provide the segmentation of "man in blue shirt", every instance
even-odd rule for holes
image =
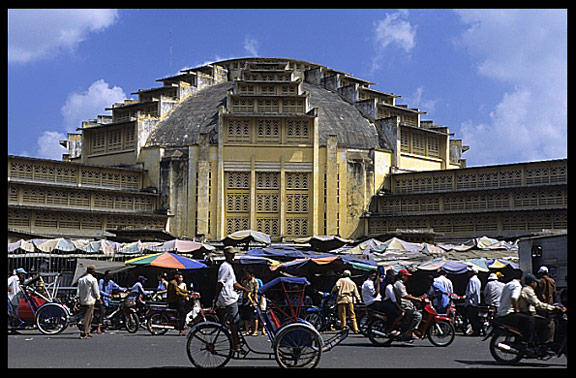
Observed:
[[[99,310],[99,315],[97,333],[102,333],[101,327],[102,321],[107,312],[109,307],[112,294],[120,291],[124,292],[128,289],[122,287],[115,283],[112,279],[112,274],[110,270],[107,270],[105,273],[103,278],[99,280],[99,288],[102,300]]]

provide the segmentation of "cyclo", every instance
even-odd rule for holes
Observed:
[[[322,353],[330,350],[348,336],[348,330],[346,329],[336,334],[325,342],[319,332],[311,325],[299,317],[304,295],[305,286],[310,284],[304,277],[279,277],[260,287],[259,293],[267,296],[267,306],[264,310],[250,293],[249,297],[251,304],[255,309],[270,341],[272,352],[256,351],[249,346],[241,332],[237,335],[242,346],[249,350],[245,353],[238,353],[233,347],[232,337],[227,325],[227,319],[223,319],[223,323],[205,322],[195,325],[189,332],[186,345],[188,357],[194,366],[205,368],[224,367],[232,358],[237,359],[244,358],[250,353],[266,355],[269,360],[273,355],[279,366],[285,368],[314,368],[318,363]],[[283,295],[277,300],[271,300],[267,294],[277,290]]]

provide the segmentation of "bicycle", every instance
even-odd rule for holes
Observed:
[[[305,286],[310,284],[305,278],[297,277],[279,277],[260,287],[259,292],[263,295],[269,290],[278,285],[284,293],[284,303],[275,302],[267,298],[270,305],[264,311],[250,292],[248,296],[252,305],[255,309],[271,344],[272,352],[256,351],[250,347],[240,331],[238,337],[242,350],[237,350],[233,344],[231,333],[227,326],[229,319],[224,319],[222,323],[205,322],[195,325],[189,332],[186,345],[188,358],[194,366],[204,368],[212,368],[223,367],[232,359],[244,358],[250,353],[261,355],[267,355],[269,360],[273,356],[280,367],[287,368],[312,368],[317,366],[322,353],[330,350],[348,336],[347,328],[340,332],[326,342],[314,327],[299,317]]]

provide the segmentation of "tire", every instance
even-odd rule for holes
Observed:
[[[367,330],[367,336],[371,342],[375,345],[382,346],[389,346],[392,342],[394,338],[390,335],[385,321],[378,318],[374,318],[369,324]]]
[[[64,307],[56,303],[50,303],[40,307],[35,316],[35,322],[40,331],[44,334],[49,335],[53,335],[58,334],[65,330],[68,326],[68,312]]]
[[[166,333],[170,327],[169,320],[168,316],[161,312],[156,312],[149,317],[147,323],[149,332],[154,335],[162,335]]]
[[[137,314],[133,312],[129,312],[127,316],[125,316],[124,323],[126,328],[129,333],[136,333],[138,330],[139,326],[139,322]]]
[[[508,365],[516,365],[523,357],[523,353],[514,349],[512,345],[519,343],[519,337],[512,335],[508,333],[497,333],[493,335],[490,341],[489,349],[492,356],[499,364]],[[502,344],[512,348],[508,352],[498,345]]]
[[[209,322],[200,322],[191,329],[187,337],[186,349],[188,358],[195,367],[202,368],[217,368],[225,366],[231,358],[233,354],[232,338],[228,330],[223,326],[217,323]]]
[[[273,347],[276,360],[279,366],[283,368],[312,368],[316,367],[320,359],[322,352],[323,342],[318,331],[311,326],[300,323],[292,323],[280,328],[274,339],[274,343]]]
[[[304,315],[303,320],[304,320],[313,326],[316,330],[320,332],[321,331],[325,328],[323,320],[320,314],[316,312],[309,312]]]
[[[435,346],[441,347],[445,347],[449,345],[454,341],[455,335],[455,331],[454,327],[450,322],[446,321],[440,321],[437,323],[433,324],[429,327],[427,331],[427,335],[431,343]]]

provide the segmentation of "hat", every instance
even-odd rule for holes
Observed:
[[[539,282],[539,280],[535,275],[531,273],[527,273],[524,279],[524,280],[526,284],[530,284],[532,282]]]
[[[225,246],[227,247],[223,247],[225,248],[223,249],[225,253],[235,254],[236,253],[236,249],[235,251],[234,247],[230,246]]]
[[[95,265],[89,265],[88,267],[87,265],[86,272],[91,273],[91,274],[96,272],[96,268]]]
[[[398,273],[399,275],[409,276],[413,275],[406,269],[400,269]]]
[[[498,278],[497,274],[495,273],[490,273],[489,277],[488,275],[488,280],[497,280]]]
[[[27,273],[23,268],[18,268],[15,270],[16,274],[20,274],[20,273],[24,274],[28,274]]]
[[[538,271],[538,273],[546,273],[547,275],[548,271],[548,268],[545,266],[541,266]]]
[[[351,276],[351,274],[350,270],[344,270],[343,272],[343,276],[347,277]]]
[[[137,280],[140,281],[144,280],[145,282],[147,279],[147,277],[142,275],[140,275]]]

